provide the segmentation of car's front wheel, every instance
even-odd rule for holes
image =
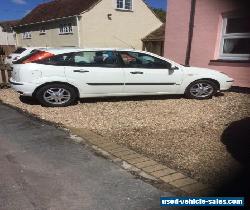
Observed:
[[[188,98],[195,99],[199,99],[199,100],[212,98],[213,95],[215,95],[218,89],[218,87],[213,81],[207,80],[198,80],[196,81],[191,83],[187,88],[185,92],[185,96]]]
[[[36,97],[37,99],[42,105],[50,107],[63,107],[68,106],[74,103],[77,97],[76,90],[75,92],[74,88],[66,84],[54,83],[56,84],[50,84],[43,86],[37,90]]]

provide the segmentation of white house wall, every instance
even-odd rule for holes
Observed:
[[[108,47],[129,48],[133,47],[137,49],[142,49],[142,43],[141,39],[156,29],[161,26],[161,22],[149,9],[142,0],[133,0],[133,11],[121,11],[116,9],[116,0],[102,0],[90,10],[82,14],[80,21],[80,31],[81,47]],[[111,14],[111,20],[108,19],[108,14]]]
[[[9,33],[1,31],[3,30],[1,26],[0,29],[0,45],[15,45],[14,33]]]
[[[73,46],[78,47],[78,32],[76,22],[76,17],[71,17],[73,18],[67,18],[56,21],[47,22],[38,24],[36,24],[25,26],[20,29],[16,29],[17,33],[17,42],[18,46],[35,47],[58,47]],[[59,28],[60,24],[64,24],[65,23],[72,23],[73,34],[59,34]],[[32,39],[23,39],[22,34],[26,31],[30,31],[32,35]],[[46,30],[46,34],[42,35],[40,34],[40,30],[42,26]]]
[[[142,43],[141,39],[159,27],[162,23],[150,10],[143,2],[143,0],[133,0],[133,11],[122,11],[116,10],[116,0],[103,0],[88,11],[79,16],[79,27],[77,27],[77,21],[76,17],[69,18],[48,22],[26,26],[16,30],[17,34],[17,45],[20,46],[43,47],[58,47],[69,46],[92,47],[107,47],[130,48],[142,49]],[[59,24],[68,23],[70,21],[73,25],[73,34],[63,35],[59,35]],[[32,35],[32,39],[23,39],[22,33],[26,31],[30,31]],[[40,30],[42,26],[46,29],[46,35],[40,35]],[[108,14],[111,14],[111,20],[108,19]],[[80,36],[77,35],[79,31]]]

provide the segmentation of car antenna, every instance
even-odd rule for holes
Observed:
[[[112,37],[123,43],[130,47],[130,48],[135,49],[135,47],[120,39],[115,36]]]

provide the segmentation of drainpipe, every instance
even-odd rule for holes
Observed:
[[[80,48],[81,43],[80,34],[80,24],[79,26],[80,21],[79,20],[80,16],[76,16],[77,27],[78,33],[78,47]]]
[[[194,23],[195,14],[196,4],[196,0],[191,0],[191,7],[190,14],[189,25],[188,40],[186,52],[185,65],[186,66],[190,66],[190,60],[192,44],[193,37]]]

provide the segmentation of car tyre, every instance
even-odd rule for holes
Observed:
[[[216,94],[218,90],[218,86],[212,81],[208,80],[198,80],[193,82],[186,88],[185,94],[186,98],[195,99],[199,100],[210,99]]]
[[[55,83],[54,84],[50,84],[43,86],[37,90],[36,97],[39,102],[44,106],[49,107],[65,107],[71,105],[76,101],[77,95],[77,94],[74,88],[69,85],[65,84]]]

